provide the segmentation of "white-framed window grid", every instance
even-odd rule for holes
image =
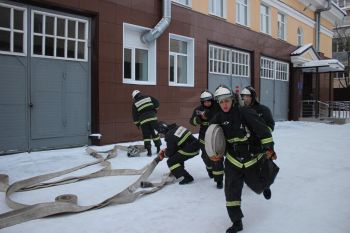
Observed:
[[[250,61],[250,54],[245,52],[243,52],[236,50],[232,50],[232,75],[234,76],[245,77],[249,77],[250,75],[250,65],[249,67]]]
[[[231,75],[231,49],[229,49],[217,46],[210,45],[209,48],[209,72],[213,74],[227,75]]]
[[[264,57],[261,57],[260,62],[261,72],[260,77],[266,79],[276,80],[285,81],[289,81],[289,64],[285,62],[280,61]]]
[[[186,7],[191,7],[192,5],[192,0],[172,0],[172,1],[177,3],[181,5],[188,6]]]
[[[229,75],[239,77],[250,77],[250,54],[248,53],[233,49],[221,47],[222,46],[209,45],[209,73],[213,74],[224,75]]]
[[[170,32],[169,37],[169,86],[177,86],[194,87],[194,39],[189,37],[172,34]]]
[[[144,32],[151,29],[141,26],[127,23],[123,23],[123,83],[129,84],[144,85],[156,85],[156,41],[146,44],[141,41],[141,37]]]
[[[287,32],[286,25],[286,15],[283,14],[279,12],[278,15],[278,38],[282,40],[286,40],[286,30]]]
[[[0,49],[0,54],[15,55],[22,56],[26,56],[27,52],[27,9],[25,8],[7,4],[3,3],[0,3],[0,7],[4,10],[9,10],[9,20],[8,25],[3,25],[4,21],[0,25],[0,30],[4,36],[2,40],[6,39],[6,34],[8,34],[9,45],[8,49]],[[23,42],[21,44],[16,44],[18,40]]]
[[[248,26],[249,26],[250,22],[249,21],[249,5],[248,7],[249,2],[248,1],[250,0],[236,0],[236,22],[241,25]]]
[[[300,46],[304,45],[304,33],[302,28],[300,27],[298,27],[297,32],[297,45]]]
[[[89,24],[87,20],[51,13],[34,10],[31,15],[31,19],[32,23],[31,28],[32,33],[31,54],[34,57],[42,57],[54,59],[59,59],[77,61],[88,61],[88,26]],[[41,19],[41,23],[37,21]]]
[[[270,34],[271,32],[271,23],[270,8],[269,6],[262,4],[260,6],[260,31],[266,34]]]
[[[209,0],[209,14],[217,16],[217,17],[226,18],[226,0]]]

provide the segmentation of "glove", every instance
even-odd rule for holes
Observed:
[[[266,156],[266,158],[273,160],[276,160],[277,158],[277,156],[275,152],[272,148],[268,148],[265,152]]]
[[[214,162],[220,161],[222,158],[221,156],[217,155],[212,155],[214,156],[209,157],[210,160]]]
[[[158,154],[159,161],[162,161],[165,157],[165,155],[166,149],[164,149],[160,150],[160,152]]]

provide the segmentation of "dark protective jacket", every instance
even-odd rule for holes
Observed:
[[[238,105],[234,105],[229,112],[226,113],[220,110],[215,116],[210,123],[219,124],[223,129],[226,141],[226,153],[241,159],[241,160],[247,160],[251,159],[251,156],[262,152],[267,148],[273,148],[273,144],[274,144],[271,133],[266,124],[258,115],[254,109],[250,107],[241,107]]]
[[[274,130],[275,122],[273,118],[272,114],[269,108],[266,106],[256,101],[254,101],[254,102],[251,106],[265,122],[267,125],[271,130],[272,131]]]
[[[164,138],[166,142],[167,146],[167,148],[165,154],[166,157],[170,157],[174,155],[177,151],[178,152],[185,154],[189,152],[199,151],[199,145],[198,141],[192,134],[189,130],[182,126],[179,126],[175,124],[171,124],[170,126],[169,124],[169,129]],[[183,151],[182,149],[186,147],[187,149]]]
[[[200,125],[199,135],[199,139],[204,141],[205,135],[205,133],[208,127],[210,122],[213,118],[220,110],[220,109],[219,105],[215,102],[213,100],[212,106],[209,108],[204,107],[202,104],[194,109],[192,116],[190,119],[190,124],[194,125],[192,126],[196,126]],[[201,119],[201,117],[197,114],[200,112],[205,112],[206,120]]]
[[[141,125],[150,121],[157,120],[156,116],[157,110],[159,107],[159,101],[153,97],[145,94],[140,93],[135,96],[132,107],[132,112],[134,124],[138,125],[137,126]]]

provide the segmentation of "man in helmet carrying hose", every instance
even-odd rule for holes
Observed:
[[[132,107],[132,112],[134,124],[139,128],[141,127],[142,133],[143,135],[144,145],[147,150],[147,155],[150,156],[152,155],[151,146],[151,141],[152,139],[157,149],[157,154],[160,150],[161,142],[160,138],[158,134],[155,130],[157,126],[157,118],[156,114],[159,107],[159,101],[153,97],[142,93],[138,90],[134,90],[132,93],[133,102]]]
[[[262,180],[261,174],[261,170],[265,161],[276,157],[273,149],[274,143],[271,133],[266,124],[258,115],[255,110],[249,107],[242,107],[234,103],[234,97],[232,91],[228,88],[224,86],[219,86],[216,90],[214,96],[219,104],[221,109],[210,123],[221,125],[226,142],[225,166],[224,170],[225,176],[225,185],[226,207],[230,218],[233,223],[231,227],[227,229],[226,233],[235,233],[243,229],[242,219],[243,215],[241,208],[241,196],[244,182],[255,192],[259,194],[267,187],[271,185],[278,171],[271,175],[269,180]]]
[[[214,178],[214,180],[217,184],[218,189],[223,189],[223,161],[222,159],[214,161],[209,158],[205,150],[205,143],[204,139],[205,137],[205,133],[209,125],[210,120],[215,116],[219,110],[218,104],[214,101],[214,97],[212,93],[206,90],[201,93],[200,98],[201,105],[200,105],[194,109],[190,122],[194,126],[200,125],[199,136],[198,140],[199,140],[201,152],[202,152],[201,157],[206,166],[207,171],[210,178]]]
[[[192,176],[186,171],[184,163],[185,161],[194,157],[199,154],[199,145],[198,141],[192,134],[189,130],[182,126],[179,126],[175,124],[168,124],[164,122],[159,122],[157,129],[159,133],[164,135],[164,139],[166,143],[167,148],[161,150],[158,156],[161,161],[164,157],[168,157],[167,163],[170,170],[173,175],[177,178],[184,177],[178,184],[182,185],[190,183],[194,180]]]

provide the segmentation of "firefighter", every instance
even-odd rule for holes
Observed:
[[[194,180],[192,176],[185,170],[184,162],[187,160],[192,158],[199,154],[199,145],[198,141],[192,134],[189,130],[184,127],[173,124],[168,125],[167,123],[163,122],[159,122],[158,125],[158,129],[157,129],[160,134],[164,135],[164,139],[166,143],[166,149],[162,149],[159,154],[159,158],[162,159],[165,157],[168,157],[167,164],[171,172],[177,179],[182,177],[184,178],[178,184],[182,185],[190,183]]]
[[[254,88],[250,86],[248,86],[244,88],[240,94],[245,106],[251,106],[265,122],[268,126],[271,132],[274,130],[275,122],[273,118],[272,114],[269,108],[258,101],[256,97],[256,92]]]
[[[269,128],[271,132],[274,130],[275,122],[273,118],[272,114],[269,108],[258,101],[256,97],[256,92],[254,88],[250,86],[248,86],[243,89],[241,93],[241,97],[243,101],[245,106],[249,106],[252,107],[265,122]],[[263,192],[264,197],[268,200],[271,199],[271,190],[268,186]]]
[[[150,156],[152,155],[151,146],[151,141],[152,139],[157,149],[157,153],[160,151],[161,141],[157,131],[155,131],[157,124],[157,110],[159,107],[159,101],[153,97],[142,93],[138,90],[134,90],[132,93],[133,102],[132,107],[132,112],[134,124],[139,128],[141,127],[141,130],[143,135],[144,145],[147,150],[147,155]]]
[[[263,182],[260,175],[261,164],[268,159],[276,159],[276,155],[273,149],[274,142],[270,131],[267,126],[252,108],[246,107],[242,107],[234,103],[234,96],[232,92],[229,88],[220,85],[216,90],[214,95],[220,106],[220,111],[214,118],[211,123],[219,124],[222,127],[226,141],[226,153],[224,173],[225,175],[225,189],[226,205],[229,217],[233,223],[231,227],[227,229],[226,233],[235,233],[243,229],[242,219],[243,215],[241,208],[241,196],[244,182],[256,193],[260,193],[271,183]]]
[[[200,125],[199,135],[199,139],[200,147],[202,153],[201,155],[202,159],[206,166],[207,171],[210,178],[214,178],[218,189],[223,189],[223,160],[221,159],[217,161],[212,161],[208,156],[205,150],[205,143],[204,141],[205,137],[205,133],[209,125],[210,121],[219,110],[218,104],[214,101],[214,97],[212,93],[206,90],[201,93],[200,98],[200,105],[194,109],[192,116],[190,120],[190,124],[196,126]]]

